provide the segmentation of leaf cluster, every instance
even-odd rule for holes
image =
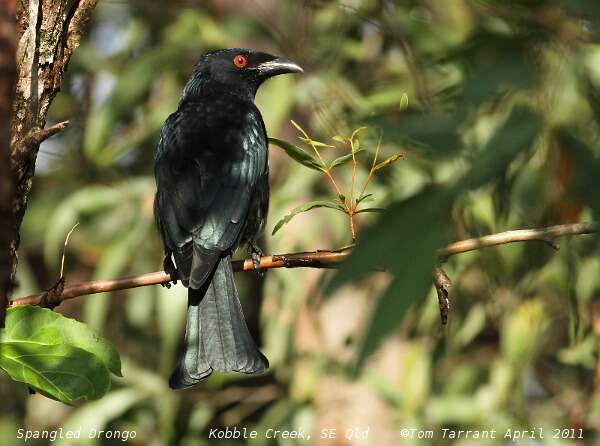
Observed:
[[[308,134],[299,124],[292,120],[292,124],[300,134],[299,139],[307,146],[311,148],[314,154],[294,144],[275,138],[269,138],[269,142],[282,149],[294,160],[306,167],[323,173],[335,192],[335,197],[330,201],[322,200],[314,201],[297,206],[275,224],[272,235],[277,232],[294,217],[299,214],[317,208],[329,208],[343,213],[348,216],[352,240],[354,242],[357,237],[355,225],[355,216],[360,213],[379,212],[382,208],[368,207],[363,205],[375,200],[372,193],[367,193],[367,189],[372,179],[379,170],[392,164],[404,155],[395,153],[382,161],[378,160],[382,138],[378,140],[368,172],[359,191],[357,187],[358,154],[367,150],[362,147],[358,136],[360,132],[366,130],[366,127],[360,127],[356,129],[347,137],[336,135],[331,138],[333,142],[342,146],[342,150],[349,152],[328,162],[323,155],[323,149],[337,150],[337,146],[312,139]],[[337,178],[333,170],[350,163],[350,187],[344,187]]]

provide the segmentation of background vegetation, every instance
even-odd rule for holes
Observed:
[[[112,341],[121,355],[123,378],[113,378],[111,391],[101,399],[67,406],[38,395],[28,396],[27,388],[0,377],[2,444],[22,443],[14,437],[17,428],[45,429],[86,427],[135,430],[138,435],[129,444],[204,445],[209,427],[231,426],[301,428],[312,431],[315,444],[321,428],[369,429],[369,440],[339,438],[334,444],[396,444],[400,427],[437,430],[443,427],[504,430],[544,427],[548,435],[540,444],[581,444],[548,438],[552,428],[583,428],[586,445],[600,441],[600,363],[597,356],[600,331],[600,260],[598,238],[586,236],[563,240],[557,253],[542,243],[506,245],[452,257],[444,266],[453,283],[449,325],[441,329],[435,289],[430,285],[435,249],[449,241],[511,229],[600,219],[600,47],[597,36],[600,7],[589,1],[534,0],[372,1],[158,1],[101,1],[86,39],[72,58],[66,85],[50,110],[50,121],[71,120],[70,128],[41,147],[32,197],[23,225],[17,296],[47,288],[58,278],[63,238],[75,222],[81,222],[70,241],[64,274],[69,282],[147,272],[159,269],[162,254],[152,218],[154,148],[161,123],[176,107],[182,87],[202,51],[239,45],[285,55],[305,67],[305,75],[277,77],[263,86],[257,97],[270,136],[297,143],[297,131],[288,121],[293,118],[316,140],[335,145],[334,135],[350,136],[357,127],[369,127],[361,133],[358,178],[364,180],[379,138],[381,160],[402,152],[405,156],[372,179],[373,207],[389,207],[385,214],[365,213],[356,217],[359,249],[331,283],[332,272],[306,269],[272,270],[262,278],[238,273],[238,284],[249,324],[271,363],[270,373],[259,377],[215,374],[191,391],[173,392],[165,384],[183,336],[186,295],[184,288],[149,287],[70,300],[58,310],[83,321]],[[305,168],[273,145],[270,154],[272,193],[270,215],[262,245],[268,253],[337,248],[352,242],[347,216],[327,208],[300,213],[271,237],[275,224],[294,207],[310,201],[337,198],[321,172]],[[352,170],[347,163],[336,170],[341,181],[349,181]],[[439,438],[411,441],[406,444],[451,444]],[[345,154],[342,149],[323,148],[329,160]],[[461,440],[452,444],[499,444],[503,441]],[[390,273],[369,273],[372,265],[388,265]]]

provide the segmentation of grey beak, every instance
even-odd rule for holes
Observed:
[[[279,57],[273,60],[262,63],[257,67],[259,74],[264,77],[269,77],[281,74],[290,73],[302,73],[303,69],[297,64],[286,58]]]

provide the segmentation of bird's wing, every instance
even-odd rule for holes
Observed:
[[[189,285],[194,288],[201,286],[222,253],[235,249],[243,230],[252,194],[259,179],[266,169],[266,138],[260,116],[250,112],[238,117],[233,109],[231,113],[219,113],[212,117],[209,110],[183,108],[169,118],[162,129],[156,158],[157,199],[157,218],[165,243],[173,251],[179,272],[185,282],[189,277]]]

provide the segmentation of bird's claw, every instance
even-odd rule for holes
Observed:
[[[264,270],[260,269],[260,262],[261,258],[264,254],[262,250],[256,243],[252,242],[250,246],[251,246],[251,255],[253,266],[255,270],[260,277],[264,276],[265,272]]]
[[[170,290],[171,284],[176,285],[179,278],[178,272],[172,260],[170,255],[166,255],[163,262],[163,268],[166,273],[170,275],[172,281],[160,283],[163,286]]]

